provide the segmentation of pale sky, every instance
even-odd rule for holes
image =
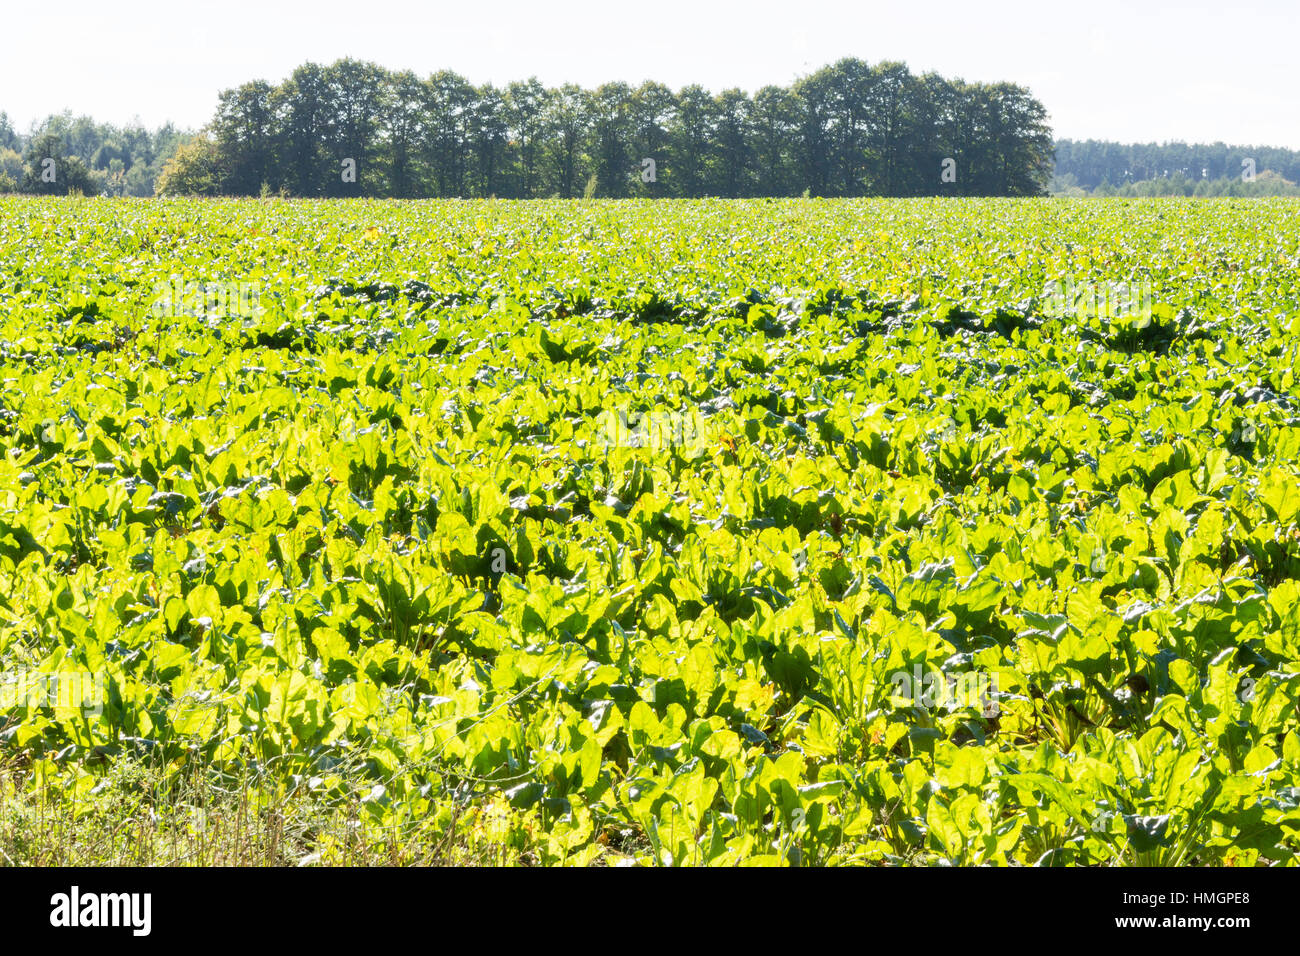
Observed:
[[[9,0],[0,13],[0,108],[24,132],[35,118],[66,109],[118,124],[136,117],[152,128],[167,120],[195,129],[210,120],[219,91],[256,78],[278,83],[304,61],[327,63],[346,55],[425,75],[446,67],[472,81],[503,83],[535,75],[547,84],[657,80],[676,88],[695,82],[715,91],[735,85],[751,92],[769,83],[784,85],[842,57],[902,60],[916,73],[931,71],[972,81],[1011,81],[1026,86],[1046,105],[1057,137],[1141,141],[1209,141],[1300,148],[1300,0],[1182,0],[1078,0],[1072,3],[1020,0],[740,0],[498,0],[418,3],[411,0],[322,0],[277,5],[268,0],[144,0],[112,5],[99,0],[65,0],[53,5]]]

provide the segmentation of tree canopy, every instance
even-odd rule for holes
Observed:
[[[328,66],[306,63],[277,87],[258,80],[223,92],[209,130],[215,153],[207,158],[191,152],[177,161],[212,160],[216,175],[166,179],[167,189],[192,188],[195,181],[215,193],[245,195],[273,192],[300,196],[459,197],[684,196],[1035,195],[1043,192],[1051,171],[1052,144],[1044,107],[1023,88],[1012,84],[971,84],[930,74],[915,76],[902,64],[841,60],[785,88],[770,85],[752,95],[735,88],[715,94],[695,85],[674,92],[661,84],[545,87],[535,78],[506,85],[476,85],[448,70],[423,78],[346,58]]]
[[[117,195],[150,196],[155,193],[155,181],[163,165],[187,135],[169,124],[151,132],[138,123],[122,127],[99,123],[87,116],[74,116],[69,112],[54,114],[35,124],[27,135],[19,134],[6,114],[0,111],[0,192],[17,191],[61,195],[76,191],[88,195]]]
[[[1152,184],[1147,191],[1194,194],[1198,184],[1235,181],[1241,184],[1244,171],[1252,170],[1259,176],[1267,170],[1292,183],[1300,182],[1300,152],[1281,148],[1232,146],[1219,142],[1212,144],[1165,143],[1127,144],[1094,140],[1078,141],[1063,139],[1056,143],[1055,174],[1064,188],[1076,187],[1084,191],[1121,192],[1128,185],[1160,180],[1177,181],[1179,188],[1163,190]]]

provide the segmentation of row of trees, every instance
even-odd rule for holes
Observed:
[[[69,113],[52,115],[34,126],[27,135],[18,133],[6,113],[0,112],[0,192],[19,190],[32,193],[65,194],[73,190],[88,195],[114,195],[153,196],[156,180],[163,166],[188,136],[169,124],[152,132],[137,124],[122,127],[97,123],[89,117],[74,117]],[[56,161],[53,173],[47,172],[49,159]]]
[[[915,76],[902,64],[841,60],[790,86],[768,86],[751,95],[734,88],[715,94],[695,85],[674,92],[662,84],[545,87],[537,79],[478,87],[448,70],[425,78],[346,58],[329,66],[305,64],[280,85],[254,81],[223,93],[207,135],[182,147],[164,172],[160,192],[250,195],[442,197],[646,196],[923,195],[1029,195],[1042,193],[1051,170],[1052,143],[1044,109],[1024,88],[1009,84],[971,84],[930,74]]]
[[[590,94],[571,86],[549,91],[533,79],[496,92],[445,73],[425,81],[347,60],[328,68],[305,66],[280,88],[253,83],[224,94],[214,126],[198,137],[169,125],[151,132],[137,124],[121,128],[65,113],[49,116],[24,135],[0,111],[0,191],[148,196],[160,191],[199,194],[273,192],[306,195],[573,195],[590,187],[602,195],[791,195],[806,190],[819,195],[1034,192],[1048,148],[1032,127],[1042,121],[1021,90],[950,83],[932,75],[914,77],[896,63],[870,67],[851,59],[824,69],[787,90],[769,86],[751,98],[734,89],[715,96],[692,86],[676,94],[652,82],[635,89],[612,83]],[[1048,190],[1056,195],[1191,196],[1300,195],[1300,152],[1274,148],[1059,140],[1055,145],[1055,169]],[[998,120],[998,108],[1017,104],[1030,110],[1025,124]],[[339,157],[358,161],[356,183],[348,183],[332,164]],[[42,175],[46,160],[56,159],[58,174],[50,182]],[[343,94],[375,85],[379,91],[369,98]],[[1001,164],[999,141],[1019,159]],[[643,175],[645,158],[655,159],[653,179]],[[947,113],[924,113],[941,102]],[[942,175],[951,158],[952,182]]]
[[[1300,182],[1300,152],[1273,147],[1236,147],[1219,142],[1212,144],[1123,144],[1096,140],[1076,141],[1066,139],[1056,142],[1055,176],[1068,186],[1092,192],[1107,187],[1118,190],[1128,184],[1180,176],[1193,184],[1190,188],[1195,191],[1197,181],[1242,181],[1243,173],[1250,172],[1248,179],[1270,170],[1291,183]]]

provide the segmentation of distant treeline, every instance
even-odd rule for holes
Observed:
[[[258,81],[224,92],[215,119],[200,133],[108,125],[66,113],[49,116],[24,135],[0,112],[0,192],[146,196],[158,193],[214,195],[543,197],[547,196],[1036,195],[1155,196],[1300,195],[1300,150],[1215,144],[1131,144],[1063,139],[1052,145],[1042,106],[1018,86],[973,84],[911,74],[904,65],[846,59],[785,87],[767,86],[751,96],[735,88],[714,95],[696,85],[674,92],[660,84],[544,87],[536,80],[476,87],[450,71],[423,79],[354,60],[301,67],[279,87]],[[43,176],[49,159],[56,161],[57,176]]]
[[[1274,181],[1274,187],[1264,187],[1270,192],[1279,187],[1278,178],[1294,183],[1300,182],[1300,152],[1281,148],[1228,146],[1221,142],[1212,144],[1123,144],[1096,140],[1078,141],[1063,139],[1056,142],[1054,191],[1065,191],[1071,188],[1102,194],[1122,194],[1131,183],[1136,191],[1127,194],[1165,194],[1208,195],[1229,189],[1232,183],[1247,185],[1243,177]],[[1178,186],[1161,186],[1156,180],[1175,181]],[[1197,193],[1200,183],[1218,183],[1218,186],[1205,186]],[[1143,183],[1149,183],[1144,192],[1137,187]]]
[[[1204,198],[1227,197],[1300,197],[1300,186],[1271,170],[1265,170],[1252,179],[1240,177],[1198,178],[1189,177],[1180,170],[1169,176],[1126,182],[1118,187],[1105,183],[1091,190],[1080,187],[1071,175],[1053,178],[1049,186],[1049,195],[1065,197],[1131,198],[1138,197],[1185,197]]]
[[[74,117],[69,113],[51,115],[24,136],[15,130],[7,114],[0,111],[0,192],[24,191],[33,193],[152,196],[160,170],[182,141],[193,137],[168,124],[153,132],[138,124],[122,127],[97,123],[89,117]],[[57,160],[52,182],[42,161],[51,158]]]
[[[971,84],[930,74],[915,76],[902,64],[844,59],[786,87],[768,86],[750,95],[736,88],[713,94],[698,85],[674,91],[661,84],[545,87],[537,80],[478,86],[447,70],[425,78],[346,58],[329,66],[304,64],[279,86],[257,81],[223,92],[207,136],[182,146],[163,177],[159,191],[198,194],[419,197],[680,196],[1034,195],[1043,193],[1051,170],[1051,138],[1044,108],[1023,88],[1010,84]]]

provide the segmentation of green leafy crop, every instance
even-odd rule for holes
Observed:
[[[1300,221],[1294,201],[1081,201],[301,202],[0,199],[0,756],[22,788],[56,787],[89,800],[114,763],[145,754],[168,774],[206,773],[347,804],[390,831],[436,819],[536,863],[637,861],[655,864],[1295,864],[1300,837],[1300,425]]]

